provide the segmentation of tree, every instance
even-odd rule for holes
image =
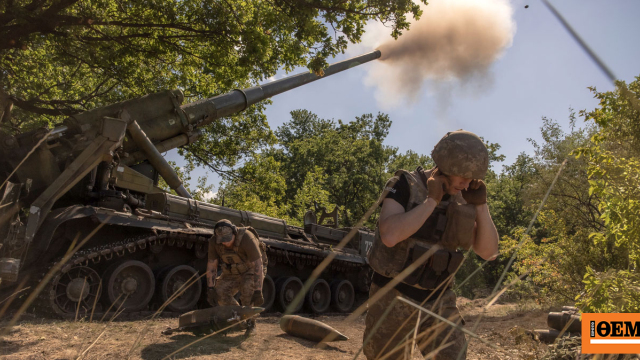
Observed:
[[[604,254],[608,258],[615,254],[615,262],[609,262],[605,268],[588,267],[584,277],[585,291],[581,297],[581,304],[590,312],[637,312],[640,307],[640,297],[638,293],[640,281],[640,193],[640,76],[627,87],[623,82],[618,83],[615,91],[599,92],[592,88],[601,105],[593,111],[583,113],[586,121],[593,121],[598,131],[592,136],[590,143],[576,152],[578,157],[582,157],[588,162],[589,194],[601,198],[598,208],[604,228],[590,234],[595,246],[605,247],[609,252]]]
[[[42,126],[54,126],[66,117],[83,111],[162,90],[180,88],[188,102],[251,86],[275,74],[276,70],[305,66],[320,74],[327,58],[343,52],[349,42],[359,42],[366,21],[377,20],[389,25],[393,36],[398,36],[409,26],[407,15],[419,17],[421,12],[417,3],[404,0],[316,0],[302,1],[280,0],[263,1],[141,0],[11,0],[0,2],[0,131],[16,133]],[[263,112],[263,103],[252,106],[242,113],[206,126],[206,135],[180,152],[190,163],[230,177],[237,164],[260,148],[272,143],[274,139]]]
[[[308,66],[311,70],[321,73],[327,58],[344,51],[348,43],[360,41],[366,21],[377,20],[390,25],[393,37],[409,27],[407,13],[419,18],[421,12],[417,3],[403,0],[368,1],[364,0],[316,0],[302,1],[280,0],[265,1],[139,0],[9,0],[0,2],[0,71],[2,120],[5,131],[19,131],[37,126],[58,123],[62,117],[100,106],[164,89],[181,88],[189,100],[221,94],[235,88],[242,88],[273,75],[279,67],[291,70],[297,66]],[[259,107],[252,112],[261,113]]]
[[[435,164],[429,156],[416,153],[409,149],[406,153],[402,154],[396,154],[392,157],[391,162],[388,167],[390,171],[401,169],[411,171],[415,169],[419,166],[421,166],[426,169],[432,168]]]
[[[300,223],[305,212],[315,207],[314,202],[330,211],[337,205],[339,209],[340,226],[353,226],[377,200],[386,180],[391,177],[397,166],[413,169],[419,164],[429,167],[432,162],[429,157],[411,152],[398,154],[397,149],[383,144],[391,124],[389,117],[383,114],[365,114],[348,123],[324,119],[306,110],[291,111],[291,120],[279,127],[275,133],[277,144],[264,149],[261,154],[243,165],[238,172],[243,175],[234,181],[226,182],[222,189],[228,198],[259,198],[262,203],[271,203],[287,214],[287,218],[295,224]],[[374,227],[376,215],[365,221],[367,226]],[[251,208],[241,208],[254,211],[264,205],[253,204]],[[270,173],[272,177],[265,181],[260,172]]]
[[[292,121],[281,126],[276,132],[282,147],[277,154],[281,159],[288,182],[287,192],[291,197],[298,192],[309,173],[314,172],[316,167],[320,167],[325,175],[324,186],[329,193],[329,201],[341,207],[340,215],[342,224],[348,226],[355,224],[371,205],[375,203],[388,175],[388,164],[396,149],[382,144],[388,133],[391,121],[387,115],[379,114],[375,117],[371,114],[365,114],[348,123],[340,121],[324,120],[304,110],[292,111]]]
[[[640,301],[637,294],[640,277],[637,270],[640,263],[640,223],[637,218],[640,211],[640,144],[637,130],[640,129],[640,107],[636,105],[640,96],[640,85],[638,79],[627,87],[621,82],[615,92],[601,92],[591,89],[601,104],[592,111],[581,111],[580,115],[585,118],[586,127],[579,129],[574,127],[575,117],[571,115],[572,128],[570,133],[564,133],[556,122],[543,118],[543,143],[534,145],[536,149],[531,180],[524,192],[526,201],[532,206],[542,198],[556,174],[562,161],[568,161],[538,218],[534,229],[518,251],[512,276],[526,275],[525,281],[520,284],[522,289],[535,292],[541,299],[571,301],[579,294],[580,304],[585,312],[633,312],[640,308]],[[502,243],[512,250],[501,256],[508,258],[523,237],[524,227],[518,227]]]
[[[566,158],[567,162],[551,192],[549,199],[545,208],[553,210],[567,222],[568,231],[575,232],[585,228],[602,229],[602,223],[599,219],[598,203],[601,199],[588,192],[589,185],[586,160],[572,156],[574,151],[588,144],[589,140],[594,133],[594,128],[588,124],[582,128],[575,127],[575,114],[572,110],[569,117],[570,123],[570,133],[565,133],[556,121],[543,117],[543,125],[540,130],[544,142],[540,144],[530,139],[535,149],[534,158],[535,178],[528,196],[534,203],[539,203],[549,188],[561,165]]]
[[[496,175],[488,181],[488,204],[491,211],[493,220],[500,235],[512,235],[515,229],[526,226],[533,215],[529,205],[526,192],[530,187],[533,181],[536,171],[532,158],[524,153],[521,153],[512,165],[504,165],[501,173]]]
[[[516,171],[508,181],[522,189],[514,199],[515,210],[521,204],[521,211],[514,211],[508,226],[513,226],[503,239],[503,248],[510,249],[498,258],[499,263],[509,259],[514,251],[518,251],[511,276],[526,276],[524,281],[517,286],[519,293],[528,296],[533,295],[543,301],[571,301],[583,288],[582,279],[589,264],[601,268],[614,259],[602,256],[604,248],[594,246],[588,234],[601,229],[602,225],[598,218],[597,207],[600,199],[588,193],[587,164],[583,159],[576,159],[571,153],[588,142],[593,132],[593,127],[576,128],[574,112],[570,112],[570,131],[566,133],[556,121],[543,117],[541,131],[543,141],[539,143],[531,140],[535,148],[533,157],[520,157],[513,166]],[[566,163],[528,235],[523,234],[566,158]],[[523,240],[522,248],[515,246]],[[510,173],[509,168],[505,168],[506,174]]]
[[[218,197],[216,203],[220,204],[224,201],[224,205],[232,208],[260,213],[266,215],[289,220],[288,213],[288,205],[286,194],[287,182],[283,172],[281,163],[266,151],[252,155],[238,170],[238,177],[234,179],[229,179],[221,183]]]

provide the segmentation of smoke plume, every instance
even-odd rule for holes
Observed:
[[[508,0],[431,0],[428,6],[423,6],[423,14],[419,21],[412,23],[411,28],[396,40],[389,37],[376,47],[382,52],[382,58],[371,67],[364,83],[377,87],[376,99],[385,107],[397,106],[406,101],[411,102],[415,101],[425,82],[440,88],[444,81],[448,83],[452,81],[470,85],[478,89],[491,82],[491,77],[488,71],[491,64],[511,45],[516,26],[512,20],[512,10]],[[372,34],[381,34],[378,30]],[[451,88],[449,83],[445,88]]]

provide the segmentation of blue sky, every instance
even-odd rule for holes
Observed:
[[[414,102],[389,109],[376,101],[374,87],[364,85],[369,63],[274,97],[266,112],[270,126],[274,130],[289,119],[289,112],[296,109],[307,109],[321,117],[349,121],[362,114],[382,112],[389,114],[393,123],[385,144],[398,147],[401,152],[409,150],[428,155],[435,144],[447,131],[462,128],[476,133],[489,141],[500,144],[507,163],[512,163],[520,152],[533,153],[533,147],[527,142],[527,138],[540,139],[539,130],[543,116],[558,120],[566,129],[571,108],[577,110],[594,108],[597,104],[587,87],[594,86],[601,91],[610,90],[614,87],[541,2],[536,0],[511,0],[516,31],[512,44],[490,68],[491,83],[470,87],[454,83],[446,90],[426,86]],[[628,82],[640,75],[640,47],[637,42],[640,31],[640,0],[550,0],[557,9],[618,77]],[[173,151],[166,158],[180,163],[180,157]],[[192,173],[194,179],[206,173],[202,168]],[[219,178],[211,173],[208,180],[217,185]],[[328,61],[332,63],[351,56],[344,55]],[[357,46],[357,51],[366,50],[366,44]],[[358,53],[350,49],[347,54],[352,56]],[[278,78],[287,74],[279,73]]]

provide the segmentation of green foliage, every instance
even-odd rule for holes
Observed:
[[[348,123],[338,121],[318,119],[316,115],[303,110],[292,111],[292,121],[283,125],[276,131],[281,147],[276,153],[281,158],[288,183],[287,193],[293,198],[301,188],[308,173],[320,168],[325,175],[324,186],[330,195],[328,201],[341,207],[340,220],[344,226],[350,226],[356,223],[369,207],[377,201],[381,188],[388,177],[388,163],[396,150],[382,144],[383,140],[387,136],[391,121],[387,115],[379,114],[375,117],[371,114],[365,114]]]
[[[590,136],[594,131],[592,127],[575,128],[575,113],[570,114],[571,132],[565,133],[557,122],[544,117],[541,129],[542,144],[531,140],[535,150],[533,158],[522,153],[513,164],[505,167],[495,182],[487,183],[490,192],[489,203],[496,225],[503,238],[501,249],[507,248],[511,251],[502,251],[488,275],[499,276],[516,249],[518,251],[506,283],[520,277],[524,280],[513,286],[508,295],[515,298],[534,297],[541,301],[566,303],[573,301],[575,295],[583,289],[582,279],[589,264],[600,269],[617,262],[617,252],[609,251],[610,256],[602,256],[607,246],[594,246],[589,234],[603,228],[597,205],[601,199],[588,192],[587,163],[584,159],[575,159],[570,155],[576,148],[588,144]],[[524,232],[557,174],[561,163],[568,159],[542,210],[527,236]],[[517,247],[522,241],[522,248]]]
[[[178,153],[190,164],[208,169],[221,175],[235,176],[234,168],[241,162],[250,158],[263,147],[271,145],[275,142],[275,138],[268,124],[266,117],[262,112],[265,104],[257,104],[240,113],[227,118],[219,119],[206,126],[204,135],[194,143],[178,149]]]
[[[365,114],[349,122],[322,119],[307,110],[291,111],[291,120],[279,127],[275,133],[277,145],[268,147],[252,161],[246,162],[239,171],[240,177],[226,181],[222,189],[228,198],[257,196],[262,202],[275,204],[293,224],[300,224],[307,210],[316,208],[314,202],[330,211],[337,205],[339,209],[339,225],[344,226],[353,226],[371,206],[377,202],[382,187],[398,166],[414,168],[418,165],[427,166],[432,165],[431,158],[411,152],[399,155],[396,149],[383,144],[391,124],[389,117],[383,114]],[[252,168],[272,174],[270,178],[261,177]],[[376,219],[375,215],[365,223],[368,227],[374,227]],[[239,203],[228,201],[230,206],[247,210],[252,209],[240,207]],[[272,167],[265,159],[271,159],[278,165]]]
[[[488,205],[491,210],[493,220],[500,235],[510,235],[520,227],[526,226],[533,215],[529,205],[526,192],[530,187],[536,174],[536,169],[533,162],[533,158],[523,153],[521,153],[512,165],[504,165],[501,173],[493,176],[487,180],[488,196]]]
[[[527,194],[530,204],[534,206],[539,204],[544,197],[564,160],[567,162],[551,192],[545,208],[555,211],[567,224],[567,230],[570,234],[585,228],[597,230],[602,229],[602,223],[599,217],[598,205],[601,199],[588,192],[589,186],[587,167],[587,162],[582,158],[577,158],[572,155],[573,151],[587,145],[595,130],[590,124],[582,128],[576,128],[575,123],[575,113],[571,112],[569,120],[571,125],[570,132],[565,133],[557,122],[544,117],[541,132],[544,142],[539,144],[530,139],[535,148],[534,165],[534,177]],[[548,235],[546,233],[536,234],[536,228],[532,234],[537,240]]]
[[[413,170],[420,166],[426,169],[434,168],[435,164],[429,156],[425,155],[418,154],[412,151],[413,150],[409,150],[404,154],[396,154],[392,157],[391,162],[389,165],[389,169],[398,169]]]
[[[583,290],[582,280],[588,266],[595,266],[600,269],[609,265],[614,259],[603,257],[605,246],[595,246],[589,238],[590,229],[586,229],[573,233],[569,233],[568,222],[553,210],[547,210],[540,213],[538,218],[540,228],[550,235],[542,238],[537,242],[530,237],[526,237],[522,247],[518,250],[516,260],[513,265],[514,274],[510,277],[524,276],[524,281],[513,290],[521,297],[526,297],[525,290],[529,296],[536,295],[541,301],[569,303],[574,301],[575,296]],[[513,235],[506,237],[502,246],[513,250],[504,254],[505,258],[510,257],[523,237],[524,228],[520,228]]]
[[[70,115],[166,89],[180,89],[188,102],[252,86],[275,74],[278,69],[292,70],[303,65],[320,74],[327,63],[327,59],[343,52],[349,42],[359,42],[368,20],[385,22],[396,37],[409,26],[407,16],[419,17],[421,12],[417,3],[403,0],[368,1],[364,0],[258,1],[142,0],[34,0],[0,1],[0,130],[16,134],[42,126],[54,126]],[[179,152],[187,161],[222,175],[231,175],[237,165],[259,149],[275,142],[263,112],[264,102],[233,116],[208,125],[202,138]]]
[[[545,119],[542,131],[544,143],[535,145],[536,155],[533,159],[533,170],[524,191],[523,204],[530,202],[530,209],[546,191],[563,159],[569,159],[531,233],[517,253],[511,277],[520,276],[525,278],[513,291],[532,290],[540,299],[568,302],[579,300],[578,304],[590,312],[633,312],[640,307],[638,295],[640,244],[640,157],[640,150],[637,132],[640,122],[637,100],[640,87],[638,79],[627,87],[621,83],[616,91],[600,93],[592,89],[600,102],[599,107],[590,112],[580,112],[587,122],[584,129],[576,129],[573,125],[576,119],[571,115],[572,131],[565,134],[555,122]],[[503,244],[514,246],[522,240],[522,227],[504,239]]]
[[[306,210],[315,209],[316,204],[320,208],[325,208],[327,212],[331,212],[337,205],[329,200],[331,195],[326,186],[327,175],[320,166],[316,166],[312,171],[308,172],[302,185],[298,190],[292,202],[290,212],[292,223],[296,225],[302,226],[302,222]],[[338,211],[344,212],[344,207]]]
[[[169,163],[173,168],[179,178],[183,181],[183,185],[195,200],[207,202],[211,202],[212,198],[213,184],[208,184],[208,177],[204,176],[198,177],[195,189],[190,184],[192,179],[191,177],[191,173],[194,169],[193,164],[187,164],[183,167],[178,166],[174,161],[169,161]],[[174,195],[178,195],[175,191],[171,189],[162,176],[159,176],[158,183],[158,187]]]
[[[482,269],[477,271],[484,261],[471,251],[465,254],[465,260],[456,273],[455,277],[454,290],[458,296],[462,296],[470,299],[474,299],[480,296],[485,295],[481,291],[485,290],[489,287],[483,274],[486,269]]]
[[[222,183],[215,202],[221,205],[224,200],[224,205],[233,208],[260,213],[266,215],[288,220],[286,198],[285,194],[286,186],[286,179],[282,174],[282,163],[267,153],[259,153],[252,156],[239,170],[238,178],[228,179]]]
[[[419,17],[421,13],[418,3],[404,0],[385,0],[379,1],[357,0],[262,1],[140,0],[15,0],[0,2],[0,111],[14,109],[1,116],[5,130],[20,131],[45,124],[58,123],[64,116],[164,89],[181,88],[189,101],[248,86],[271,76],[280,68],[290,70],[298,66],[306,66],[312,71],[321,73],[327,59],[345,51],[347,43],[360,41],[366,22],[372,20],[388,23],[392,35],[396,37],[409,27],[407,16]]]
[[[600,101],[600,107],[593,111],[584,113],[587,121],[592,120],[598,127],[597,133],[592,136],[590,144],[576,151],[576,156],[583,158],[588,162],[589,194],[603,199],[598,205],[600,216],[605,228],[590,235],[595,245],[604,245],[609,251],[603,255],[617,254],[617,263],[601,269],[589,267],[584,277],[585,291],[580,298],[580,303],[592,312],[637,312],[640,308],[640,297],[638,293],[640,281],[640,194],[640,134],[640,106],[638,102],[640,95],[640,78],[628,85],[619,82],[616,91],[602,93],[592,90]]]
[[[579,306],[582,308],[583,312],[594,313],[636,313],[640,312],[640,276],[637,272],[633,272],[625,270],[617,270],[611,269],[606,272],[597,272],[588,267],[584,279],[585,287],[584,292],[580,298]]]

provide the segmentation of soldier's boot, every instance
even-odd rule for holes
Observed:
[[[246,322],[247,327],[245,331],[245,336],[248,337],[255,335],[256,331],[256,324],[255,319],[248,319]]]

